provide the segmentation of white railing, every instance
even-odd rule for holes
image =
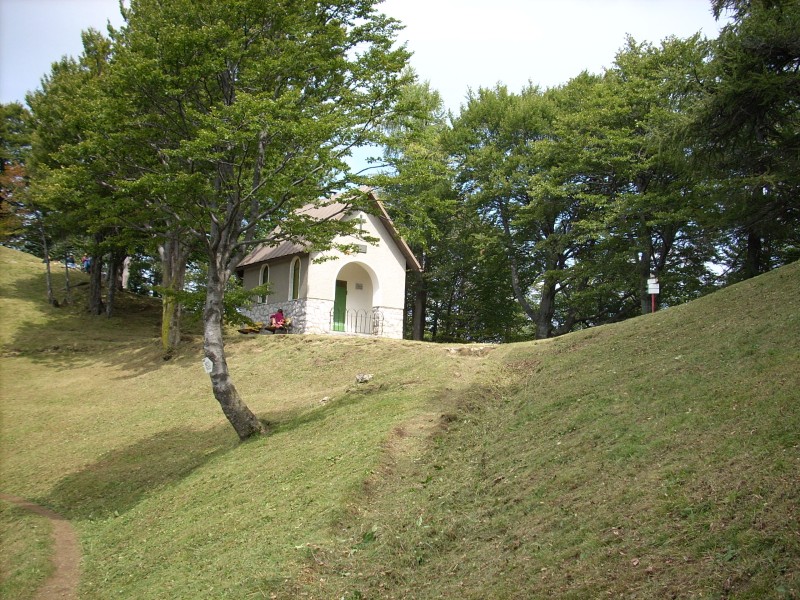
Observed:
[[[330,312],[330,330],[334,332],[352,333],[379,336],[383,334],[384,316],[382,312],[378,309],[366,310],[361,309],[357,310],[347,310],[340,312],[333,309]]]

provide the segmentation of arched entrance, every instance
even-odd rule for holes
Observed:
[[[335,288],[334,305],[331,316],[331,330],[341,332],[375,334],[378,325],[374,308],[375,294],[377,290],[377,279],[370,268],[359,263],[350,263],[342,267],[336,277]]]

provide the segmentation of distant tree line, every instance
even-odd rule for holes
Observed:
[[[502,341],[549,337],[651,311],[646,279],[657,276],[660,284],[659,306],[670,307],[800,258],[800,3],[790,0],[717,0],[711,4],[716,17],[731,16],[716,40],[667,38],[658,45],[628,39],[611,67],[601,74],[581,73],[564,85],[545,90],[532,86],[515,93],[503,86],[471,92],[457,115],[444,113],[439,95],[426,84],[409,85],[401,101],[405,108],[389,127],[384,171],[373,179],[423,264],[425,273],[409,281],[409,307],[414,307],[428,339],[444,341]]]

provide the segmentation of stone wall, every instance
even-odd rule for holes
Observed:
[[[304,314],[305,326],[303,333],[318,334],[325,334],[330,333],[330,318],[334,303],[332,300],[312,299],[305,300]]]
[[[254,321],[260,321],[267,324],[270,318],[278,309],[282,309],[285,316],[292,318],[292,333],[307,333],[320,334],[329,333],[329,327],[330,315],[333,305],[332,301],[313,299],[299,299],[297,300],[273,303],[254,303],[250,309],[240,309],[240,312]]]
[[[279,309],[283,309],[285,316],[292,319],[292,333],[325,334],[331,333],[331,318],[333,307],[333,301],[318,299],[300,299],[298,300],[275,303],[256,303],[249,309],[239,309],[242,313],[254,321],[269,322],[270,315],[275,313]],[[389,307],[376,307],[372,310],[380,316],[374,321],[379,328],[374,334],[386,338],[403,339],[403,310]]]
[[[396,339],[403,339],[403,321],[404,311],[401,309],[385,307],[376,307],[375,310],[380,311],[383,315],[383,325],[381,337]]]
[[[279,308],[283,310],[285,317],[290,317],[292,320],[292,332],[303,333],[305,326],[305,300],[294,300],[290,301],[271,303],[255,303],[248,309],[242,308],[238,310],[246,316],[254,321],[260,321],[269,325],[270,316],[275,313]]]

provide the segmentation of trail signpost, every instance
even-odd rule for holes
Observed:
[[[654,275],[647,279],[648,292],[651,296],[651,312],[655,312],[656,308],[656,297],[660,292],[660,286],[658,280]]]

